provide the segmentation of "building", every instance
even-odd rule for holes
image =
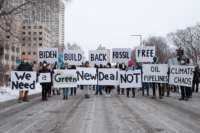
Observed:
[[[44,47],[44,48],[48,47],[48,48],[53,46],[52,41],[52,37],[50,29],[45,25],[40,23],[32,22],[31,22],[28,20],[24,20],[24,23],[22,24],[21,31],[22,40],[21,41],[22,46],[21,53],[22,51],[22,56],[27,56],[30,62],[30,63],[34,65],[34,70],[37,70],[38,66],[38,56],[37,58],[38,48],[40,47]]]
[[[108,60],[106,61],[111,63],[111,58],[110,54],[111,50],[106,48],[107,47],[104,47],[100,44],[97,48],[97,50],[106,50],[107,52],[107,56],[108,58],[107,57]]]

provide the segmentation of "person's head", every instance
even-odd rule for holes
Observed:
[[[111,68],[111,63],[109,61],[107,64],[108,69],[109,68]]]
[[[133,65],[133,64],[132,60],[129,60],[128,63],[128,67],[134,66]]]
[[[46,69],[48,66],[47,62],[45,61],[44,62],[43,60],[42,67]]]
[[[28,63],[28,58],[25,56],[23,56],[22,59],[22,63]]]
[[[85,63],[85,67],[89,67],[89,62],[87,60]]]

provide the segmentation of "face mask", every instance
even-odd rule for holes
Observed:
[[[24,63],[28,63],[28,61],[26,60],[24,60]]]
[[[48,66],[46,65],[48,64],[43,64],[44,67]]]
[[[181,63],[182,64],[186,63],[182,60]]]

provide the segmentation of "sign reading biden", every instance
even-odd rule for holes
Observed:
[[[41,62],[46,61],[48,63],[52,64],[56,62],[58,62],[58,48],[38,48],[38,64]]]
[[[131,59],[131,49],[129,48],[113,48],[112,51],[112,62],[114,63],[118,63],[116,62],[120,63],[127,62]]]
[[[107,51],[105,50],[95,50],[93,51],[89,51],[89,61],[90,65],[96,65],[94,64],[98,65],[103,64],[101,65],[106,65],[107,63],[108,58],[107,53]]]
[[[140,46],[142,47],[137,47],[136,50],[136,61],[139,62],[153,62],[153,58],[155,57],[155,46]]]
[[[27,90],[32,89],[32,90],[35,89],[36,85],[36,72],[20,71],[12,71],[11,74],[11,89]]]
[[[77,50],[64,50],[63,57],[63,62],[66,62],[70,65],[81,65],[83,61],[83,51]]]

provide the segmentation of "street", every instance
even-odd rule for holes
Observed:
[[[136,98],[128,98],[124,96],[117,96],[114,91],[111,97],[91,95],[91,99],[85,99],[81,91],[76,97],[70,97],[69,100],[62,100],[62,96],[56,96],[52,97],[46,102],[42,102],[40,97],[31,100],[30,102],[17,104],[7,108],[0,110],[0,132],[3,133],[199,133],[200,129],[200,103],[199,94],[195,94],[191,100],[187,102],[183,101],[177,101],[178,97],[174,95],[168,98],[161,99],[152,99],[148,97],[137,96]]]

